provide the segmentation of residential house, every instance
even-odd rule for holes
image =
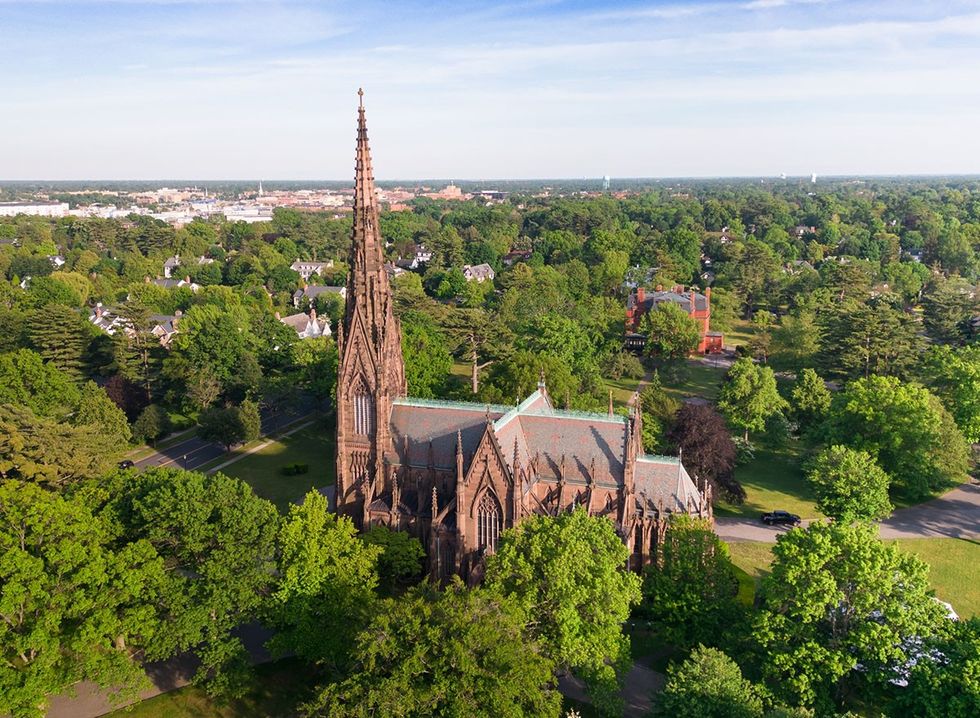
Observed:
[[[301,275],[303,281],[308,281],[313,274],[322,276],[323,270],[334,266],[333,260],[324,262],[301,260],[296,260],[289,268]]]
[[[163,267],[164,278],[169,279],[171,278],[173,270],[179,266],[180,266],[180,259],[178,254],[174,256],[170,257],[164,262]]]
[[[61,255],[48,255],[47,258],[52,265],[55,269],[59,269],[65,265],[66,261]]]
[[[295,307],[300,308],[305,300],[313,301],[322,294],[334,294],[346,299],[346,286],[306,285],[293,293],[293,302]]]
[[[495,276],[494,271],[490,265],[486,263],[475,265],[463,265],[463,273],[466,281],[475,281],[482,284],[485,281],[493,281]]]
[[[315,308],[311,308],[309,313],[299,313],[283,317],[276,313],[276,317],[279,321],[295,330],[300,339],[305,339],[323,336],[331,336],[331,331],[329,319],[325,318],[318,318]]]
[[[503,255],[502,260],[503,265],[508,267],[518,262],[526,262],[532,255],[532,250],[513,250]]]
[[[415,245],[413,254],[409,257],[403,258],[399,258],[396,263],[396,266],[404,270],[416,270],[432,261],[433,252],[424,246],[426,245]]]

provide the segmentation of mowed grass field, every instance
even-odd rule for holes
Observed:
[[[238,478],[249,484],[258,495],[271,501],[283,512],[287,510],[290,503],[297,503],[311,488],[320,488],[335,483],[335,460],[333,431],[325,427],[321,420],[312,425],[290,435],[271,442],[256,452],[247,456],[220,470],[226,475]],[[289,477],[282,473],[283,467],[293,463],[308,464],[309,473]]]
[[[756,518],[762,513],[774,510],[785,510],[799,515],[803,518],[818,518],[823,516],[816,508],[816,498],[804,476],[802,465],[806,448],[799,440],[789,440],[778,446],[771,446],[759,440],[755,440],[755,459],[735,469],[735,475],[746,491],[746,501],[739,505],[722,502],[717,505],[716,516]]]
[[[937,597],[951,604],[961,617],[980,616],[980,541],[969,539],[955,539],[935,538],[931,539],[901,539],[888,541],[897,545],[903,550],[916,554],[930,566],[930,581]],[[740,597],[751,599],[747,581],[756,585],[768,573],[772,559],[771,544],[755,542],[731,542],[729,546],[733,562],[745,575],[740,575]]]

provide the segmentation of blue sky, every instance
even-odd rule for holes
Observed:
[[[980,173],[980,0],[921,2],[906,0],[733,0],[617,2],[307,2],[247,0],[199,1],[0,0],[0,179],[187,178],[342,179],[352,175],[356,88],[363,85],[378,178],[503,178],[613,176],[761,176],[810,174]]]

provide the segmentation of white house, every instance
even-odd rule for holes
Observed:
[[[463,273],[466,281],[475,281],[479,283],[486,281],[493,281],[495,277],[494,271],[490,265],[486,263],[475,265],[463,265]]]
[[[321,336],[331,336],[331,330],[329,320],[325,318],[318,318],[316,312],[315,308],[311,308],[309,314],[303,312],[283,317],[281,317],[277,312],[276,316],[282,323],[294,329],[300,339],[304,339],[313,338]]]
[[[174,269],[180,265],[180,259],[178,254],[165,260],[163,267],[164,277],[168,279],[171,278],[172,272]]]
[[[302,288],[295,291],[293,295],[294,306],[300,307],[305,298],[312,302],[321,294],[335,294],[339,296],[343,299],[346,299],[346,286],[307,285]]]
[[[296,260],[290,267],[290,269],[299,273],[304,281],[308,281],[312,273],[322,277],[322,270],[326,268],[331,268],[334,264],[332,259],[326,262],[321,262],[300,260]]]

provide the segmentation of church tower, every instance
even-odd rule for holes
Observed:
[[[337,464],[336,503],[338,513],[349,515],[360,528],[367,529],[369,505],[386,488],[385,453],[393,449],[389,427],[393,399],[404,396],[407,390],[401,348],[400,325],[393,312],[391,289],[384,263],[384,246],[379,229],[379,211],[374,183],[363,102],[363,90],[358,90],[359,99],[352,237],[349,258],[345,314],[337,337],[339,358],[337,393]]]

